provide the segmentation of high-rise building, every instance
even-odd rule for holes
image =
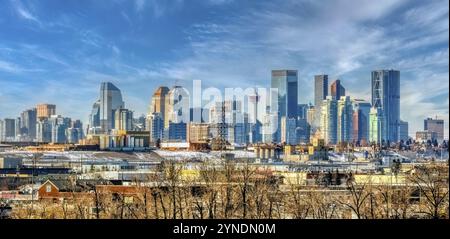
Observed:
[[[436,132],[436,138],[439,142],[440,141],[444,140],[444,120],[440,119],[436,119],[428,118],[424,120],[424,129],[425,131],[429,131]]]
[[[73,127],[66,129],[67,143],[74,144],[79,143],[77,142],[81,139],[80,137],[81,133],[79,128],[71,128]]]
[[[408,122],[404,121],[400,121],[399,128],[399,140],[403,140],[404,142],[408,140],[409,138],[409,129]]]
[[[56,105],[50,104],[40,104],[36,106],[37,112],[37,118],[40,120],[47,118],[50,118],[51,116],[56,114]]]
[[[115,110],[115,128],[116,130],[131,131],[133,130],[133,112],[127,109],[119,109]]]
[[[164,124],[166,130],[169,127],[170,123],[188,123],[190,119],[190,103],[189,94],[187,90],[180,86],[174,86],[168,93],[165,99],[165,104],[164,108],[165,112],[164,117]]]
[[[7,141],[14,141],[16,136],[16,128],[15,130],[16,124],[16,120],[14,119],[7,118],[3,120],[3,130],[4,140]]]
[[[331,96],[327,96],[326,98],[321,105],[321,124],[320,129],[321,127],[322,136],[326,144],[336,144],[337,142],[337,120],[338,116],[337,111],[337,101],[332,98]]]
[[[187,123],[181,122],[177,123],[173,122],[171,122],[170,121],[169,126],[166,130],[167,134],[167,136],[166,138],[170,141],[186,142],[187,136]]]
[[[19,117],[15,119],[15,140],[20,141],[22,140],[21,129],[22,127],[21,118]]]
[[[399,136],[400,112],[400,72],[395,70],[378,70],[372,72],[372,106],[382,111],[383,116],[385,121],[382,127],[385,127],[386,137],[384,140],[390,142],[395,142],[399,141],[398,136]]]
[[[154,92],[152,96],[151,101],[148,112],[148,118],[149,116],[150,118],[153,113],[159,113],[159,116],[162,117],[162,118],[165,123],[166,115],[168,115],[166,104],[166,99],[168,95],[169,91],[169,87],[161,86]]]
[[[322,103],[326,98],[328,95],[328,75],[316,75],[315,78],[314,98],[314,107],[315,105],[316,109],[320,109],[322,107],[320,107]]]
[[[113,129],[115,129],[115,111],[122,108],[125,108],[125,104],[122,98],[121,91],[113,84],[109,82],[102,82],[100,89],[100,97],[99,101],[100,107],[100,127],[103,132],[108,132]]]
[[[369,140],[369,118],[371,106],[371,104],[361,99],[352,99],[353,115],[353,139],[358,142],[361,143],[367,143]]]
[[[386,128],[384,125],[386,121],[385,121],[384,117],[383,112],[380,108],[372,107],[370,111],[369,122],[369,129],[370,127],[369,135],[369,142],[372,143],[382,144],[386,142]]]
[[[310,142],[310,125],[307,121],[306,119],[300,119],[297,121],[297,125],[296,132],[297,140],[295,140],[299,143],[306,143]]]
[[[52,142],[52,124],[48,121],[50,120],[45,118],[43,119],[38,121],[36,125],[36,136],[37,142],[43,142],[48,143]]]
[[[338,102],[337,111],[338,114],[337,119],[337,142],[351,142],[353,139],[353,110],[352,103],[349,96],[341,96],[341,97]]]
[[[98,100],[93,104],[91,113],[89,117],[89,134],[96,134],[101,132],[100,117],[100,109],[101,107],[100,100]]]
[[[295,70],[272,70],[271,88],[278,89],[278,125],[276,133],[275,138],[277,142],[286,142],[288,133],[287,131],[288,127],[281,128],[282,124],[287,125],[288,119],[292,119],[296,120],[298,111],[298,72]]]
[[[307,111],[307,122],[309,125],[313,125],[315,120],[315,116],[318,114],[316,114],[316,110],[315,106],[310,106]],[[318,110],[321,110],[321,108],[318,108]]]
[[[282,141],[289,145],[297,145],[298,143],[297,130],[296,132],[297,126],[297,120],[294,118],[289,118],[287,119],[282,121],[281,123],[281,127],[283,132],[287,132],[283,135]]]
[[[59,115],[53,115],[48,119],[50,126],[51,124],[51,142],[54,143],[67,143],[67,137],[66,132],[69,127],[70,129],[71,123],[71,119],[69,118],[63,117]]]
[[[164,121],[162,115],[162,113],[158,112],[154,112],[147,116],[148,126],[148,130],[150,133],[150,142],[154,144],[159,141],[163,141],[164,131]]]
[[[345,96],[345,88],[341,85],[341,81],[338,79],[337,78],[330,86],[330,93],[334,100],[340,100],[342,96]]]
[[[21,113],[21,135],[26,137],[28,140],[33,141],[36,137],[36,130],[37,116],[37,112],[36,107],[32,109],[26,110]]]
[[[313,118],[313,121],[311,121],[311,125],[313,132],[317,131],[318,128],[320,128],[321,122],[321,116],[322,108],[321,106],[323,102],[329,94],[328,89],[328,75],[316,75],[314,78],[314,100],[315,114]]]
[[[5,140],[4,129],[4,121],[0,119],[0,142],[4,141]]]

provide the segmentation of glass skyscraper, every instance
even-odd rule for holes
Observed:
[[[315,110],[314,119],[315,120],[311,121],[313,128],[316,128],[320,126],[321,112],[321,105],[328,95],[328,75],[316,75],[314,78],[314,104]]]
[[[100,102],[100,126],[103,132],[108,132],[112,129],[114,129],[115,118],[115,112],[117,109],[126,108],[123,101],[121,92],[116,86],[109,82],[104,82],[101,84],[99,104]]]
[[[378,70],[372,72],[372,106],[383,112],[381,112],[384,117],[383,130],[386,134],[383,140],[391,142],[399,142],[400,109],[400,72],[395,70]]]
[[[326,144],[328,144],[332,145],[337,143],[337,132],[338,128],[337,126],[338,122],[337,101],[335,100],[330,96],[326,97],[326,98],[321,105],[321,117],[320,122],[321,130],[323,138]]]
[[[288,119],[297,119],[298,107],[298,72],[295,70],[273,70],[272,73],[271,88],[278,89],[278,126],[274,138],[276,142],[286,142],[288,137],[287,131],[289,127],[283,127],[284,129],[283,131],[281,122],[284,121],[284,125],[286,125]]]

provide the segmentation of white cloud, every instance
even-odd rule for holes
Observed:
[[[19,17],[23,18],[24,19],[32,21],[36,23],[41,24],[40,20],[33,14],[18,0],[13,0],[12,3],[12,5],[17,13]]]

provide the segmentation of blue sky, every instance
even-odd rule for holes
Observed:
[[[312,101],[313,75],[326,72],[332,79],[340,78],[349,95],[370,100],[370,72],[375,69],[390,68],[401,70],[401,117],[410,123],[410,134],[422,129],[424,117],[437,116],[446,119],[446,135],[448,135],[449,71],[449,8],[447,0],[414,1],[400,0],[339,0],[329,1],[295,0],[252,1],[240,0],[59,0],[27,1],[23,0],[0,0],[0,118],[17,117],[20,112],[41,102],[55,103],[59,114],[87,121],[91,106],[98,96],[100,81],[111,81],[121,89],[127,106],[138,114],[146,113],[151,95],[158,85],[192,85],[193,78],[202,80],[204,86],[227,87],[269,86],[271,69],[297,69],[299,73],[299,102],[306,103]]]

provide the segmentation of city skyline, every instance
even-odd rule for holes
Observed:
[[[252,35],[238,30],[239,23],[225,16],[213,18],[209,11],[216,11],[224,15],[239,8],[237,1],[207,1],[195,4],[201,10],[195,10],[183,1],[143,1],[129,2],[115,1],[108,9],[118,13],[117,26],[97,20],[88,28],[86,23],[101,14],[105,15],[104,4],[94,4],[82,10],[75,2],[69,2],[63,6],[53,5],[56,14],[43,15],[45,4],[22,1],[8,1],[5,8],[0,11],[5,18],[0,17],[0,26],[6,30],[1,32],[0,51],[0,84],[7,86],[0,89],[0,118],[16,117],[23,111],[33,107],[38,103],[57,104],[58,114],[82,120],[86,125],[93,103],[98,97],[98,87],[102,81],[110,81],[120,88],[128,109],[135,111],[135,116],[146,114],[151,96],[159,85],[173,86],[177,84],[189,87],[192,80],[197,79],[210,82],[205,86],[230,87],[268,86],[270,82],[270,71],[276,69],[298,69],[299,104],[313,102],[314,75],[329,74],[329,84],[338,78],[345,87],[348,95],[370,101],[370,72],[379,69],[395,69],[401,71],[401,119],[409,122],[410,136],[423,128],[423,119],[437,116],[445,121],[445,135],[448,139],[448,84],[442,84],[448,81],[448,8],[441,7],[449,2],[390,1],[360,4],[356,2],[350,3],[364,14],[345,12],[346,2],[320,3],[300,2],[296,4],[281,5],[274,13],[266,11],[276,3],[242,3],[244,10],[237,11],[232,15],[255,26],[249,30]],[[335,29],[349,30],[349,36],[338,31],[329,34],[338,41],[337,45],[331,40],[318,40],[319,34]],[[337,10],[333,25],[317,18],[332,7]],[[183,15],[202,10],[209,10],[181,25]],[[311,26],[321,26],[322,30],[303,32],[310,27],[301,24],[293,24],[306,19]],[[251,10],[253,18],[243,17],[245,10]],[[265,30],[274,33],[272,37],[261,35]],[[61,35],[72,36],[77,40],[68,41]],[[163,28],[178,25],[171,33]],[[34,35],[33,40],[22,39],[27,34]],[[133,42],[129,37],[140,38],[142,42]],[[292,41],[299,37],[305,40],[299,43]],[[266,25],[274,16],[278,21]],[[355,37],[354,41],[345,41],[346,37]],[[152,34],[159,34],[156,40]],[[389,53],[382,51],[392,49]]]

